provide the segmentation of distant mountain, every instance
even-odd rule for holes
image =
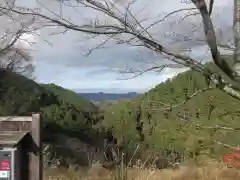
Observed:
[[[118,100],[131,99],[136,97],[140,95],[143,95],[135,92],[124,93],[120,94],[112,93],[106,93],[100,92],[98,93],[78,93],[80,96],[88,100],[93,101],[111,101]]]
[[[108,94],[125,94],[130,92],[143,93],[144,93],[151,89],[152,88],[135,89],[137,88],[83,88],[79,89],[73,89],[71,90],[77,93],[94,93],[94,94],[102,92]]]

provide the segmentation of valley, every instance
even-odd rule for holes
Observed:
[[[206,80],[200,73],[192,71],[188,71],[181,74],[160,84],[146,93],[126,99],[125,95],[118,100],[108,101],[93,102],[70,90],[65,89],[54,84],[39,84],[20,75],[1,69],[0,74],[2,78],[0,81],[1,87],[0,115],[5,116],[14,115],[18,116],[29,115],[33,112],[42,112],[44,127],[44,166],[47,172],[54,167],[63,168],[68,168],[75,167],[75,170],[85,168],[92,168],[93,164],[97,163],[100,170],[105,167],[112,168],[118,164],[116,158],[110,153],[107,160],[103,153],[109,153],[106,149],[106,145],[113,145],[115,154],[119,150],[126,155],[122,161],[127,162],[131,160],[131,167],[139,161],[144,162],[151,156],[149,163],[145,163],[146,167],[151,165],[155,157],[159,157],[157,168],[168,168],[177,162],[181,166],[187,162],[194,162],[194,164],[200,164],[208,161],[221,162],[224,154],[229,153],[230,149],[220,144],[227,144],[233,147],[238,143],[239,132],[213,128],[219,125],[226,128],[236,128],[240,126],[239,121],[239,103],[233,98],[217,89],[211,88],[205,91],[200,90],[208,88]],[[196,95],[192,97],[195,92]]]

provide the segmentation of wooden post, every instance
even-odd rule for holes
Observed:
[[[29,173],[29,180],[42,180],[43,177],[42,176],[43,173],[42,168],[42,131],[41,133],[42,125],[41,118],[40,114],[33,114],[32,117],[31,130],[31,134],[34,142],[36,146],[36,151],[38,152],[31,153],[29,159],[30,157],[30,169],[31,169]]]

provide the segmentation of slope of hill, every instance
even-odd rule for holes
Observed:
[[[100,92],[98,93],[78,93],[80,96],[88,100],[93,101],[114,101],[127,99],[131,99],[135,98],[140,95],[142,95],[135,92],[132,92],[119,94],[111,93],[106,93]]]
[[[59,98],[72,104],[79,109],[83,110],[87,112],[97,112],[98,110],[98,108],[92,103],[90,101],[83,98],[73,91],[65,89],[61,87],[54,84],[42,84],[43,88],[44,87],[55,94]]]
[[[235,146],[240,143],[238,139],[240,132],[225,131],[214,128],[216,125],[220,125],[230,127],[240,127],[239,118],[240,107],[239,102],[230,96],[217,89],[208,90],[204,92],[197,94],[198,91],[208,87],[205,78],[200,73],[192,71],[188,71],[177,76],[172,79],[160,84],[142,96],[130,101],[116,104],[108,107],[105,113],[105,119],[98,125],[111,128],[120,143],[126,144],[134,149],[141,141],[141,145],[149,150],[162,153],[170,158],[177,157],[182,159],[193,158],[204,155],[214,158],[222,158],[223,154],[229,150],[219,143],[229,144]],[[196,93],[191,99],[187,98]]]
[[[63,136],[70,138],[75,138],[94,147],[100,147],[102,142],[101,134],[92,127],[98,120],[97,108],[92,103],[80,98],[77,94],[54,85],[40,85],[35,82],[24,77],[4,70],[0,70],[0,116],[25,116],[30,115],[34,112],[41,112],[43,116],[44,132],[44,142],[46,143],[50,141],[54,143],[56,139],[53,139],[53,135],[61,134]],[[64,144],[59,147],[64,147]],[[71,153],[67,152],[69,156]]]
[[[52,122],[56,123],[62,127],[66,128],[68,126],[76,127],[76,123],[83,125],[95,121],[90,115],[90,113],[96,113],[96,107],[91,103],[87,101],[82,99],[76,95],[77,99],[73,103],[73,98],[65,99],[67,93],[68,96],[69,91],[63,89],[55,91],[49,91],[50,87],[46,88],[47,85],[42,86],[38,84],[31,80],[25,78],[25,77],[1,70],[0,73],[1,77],[0,84],[0,92],[1,92],[0,96],[1,100],[0,105],[0,115],[4,116],[13,115],[29,115],[33,112],[37,112],[41,111],[43,113],[45,122]],[[49,86],[54,88],[54,85]],[[84,110],[88,108],[88,111]],[[77,100],[79,102],[77,105]]]

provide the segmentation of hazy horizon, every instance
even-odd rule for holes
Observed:
[[[86,89],[82,88],[84,89],[73,89],[71,90],[77,93],[101,93],[99,92],[106,93],[121,94],[127,93],[131,93],[131,92],[140,94],[144,93],[148,91],[148,89],[139,91],[139,89],[118,89],[114,88],[102,89]]]

